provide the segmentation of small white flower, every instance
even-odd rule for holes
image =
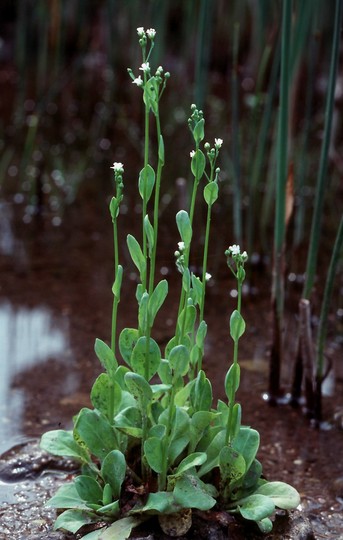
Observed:
[[[146,31],[147,36],[152,40],[152,38],[153,40],[156,34],[156,30],[152,28],[151,28]]]
[[[111,167],[114,171],[115,172],[124,172],[124,165],[122,163],[118,162],[114,162],[112,167]]]
[[[239,255],[240,253],[240,246],[238,245],[231,245],[233,246],[229,246],[229,251],[230,251],[232,255]]]
[[[212,277],[212,275],[210,273],[206,272],[205,276],[205,280],[206,282],[210,280]]]
[[[137,29],[137,33],[139,37],[143,37],[145,32],[144,29],[144,27],[138,27]]]
[[[242,259],[244,262],[247,261],[248,257],[248,255],[246,251],[243,251],[242,255],[241,253]]]
[[[180,251],[183,251],[185,248],[185,243],[183,241],[179,241],[181,242],[178,242],[178,247]]]
[[[140,75],[131,82],[134,84],[135,84],[140,87],[141,86],[143,85],[143,81]]]
[[[215,138],[215,146],[217,149],[221,148],[222,144],[223,144],[223,140],[220,138]]]
[[[190,157],[193,158],[195,156],[195,152],[193,149],[190,153]]]
[[[144,72],[148,72],[150,71],[150,67],[149,62],[144,62],[146,63],[142,63],[141,67],[139,69],[143,71]]]

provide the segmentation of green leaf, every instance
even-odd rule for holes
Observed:
[[[174,376],[184,376],[188,373],[190,357],[188,349],[183,345],[177,345],[172,348],[169,354],[168,359],[171,367],[174,372]]]
[[[53,455],[67,457],[83,462],[90,462],[90,456],[86,450],[76,442],[71,431],[59,430],[55,430],[44,433],[40,442],[40,447]]]
[[[158,155],[159,161],[160,161],[162,165],[164,165],[165,159],[164,145],[164,141],[162,136],[161,134],[159,140]]]
[[[84,500],[81,499],[78,493],[74,482],[70,482],[72,483],[63,484],[52,498],[50,498],[46,504],[49,507],[60,509],[64,509],[71,508],[82,510],[89,510]]]
[[[181,312],[181,313],[178,319],[178,325],[180,329],[183,329],[183,334],[191,333],[193,332],[196,319],[196,309],[194,305],[187,305]]]
[[[85,475],[81,475],[76,477],[74,481],[77,492],[81,499],[82,499],[88,503],[93,503],[98,504],[102,502],[103,491],[101,487],[97,481],[92,477]]]
[[[192,237],[192,227],[190,221],[189,216],[187,212],[183,210],[180,210],[176,215],[176,221],[177,225],[181,238],[181,240],[185,243],[185,247],[188,248],[190,245]]]
[[[199,120],[195,126],[193,132],[193,136],[195,141],[197,145],[204,139],[204,127],[205,121],[203,118]]]
[[[239,339],[243,334],[245,330],[245,322],[243,318],[240,313],[236,310],[234,310],[230,318],[230,334],[232,338],[234,341],[238,341]]]
[[[240,453],[235,450],[230,446],[225,446],[220,450],[219,461],[219,465],[221,476],[221,483],[225,486],[229,487],[230,484],[234,482],[235,483],[243,477],[246,471],[246,466],[244,458]]]
[[[172,383],[172,373],[170,365],[168,361],[164,359],[162,359],[158,370],[158,374],[162,382],[163,383],[169,385]]]
[[[83,536],[82,535],[82,540],[99,540],[101,534],[103,530],[104,529],[98,529],[94,531],[91,531],[93,532],[87,534]]]
[[[136,373],[130,372],[126,374],[125,379],[126,384],[130,392],[135,398],[137,400],[138,406],[142,413],[142,414],[146,414],[146,410],[148,405],[152,400],[153,392],[151,387],[144,377]]]
[[[155,116],[158,114],[158,90],[159,86],[155,76],[153,76],[148,80],[144,86],[143,98],[144,102],[147,106],[147,107],[151,108]]]
[[[142,199],[147,203],[149,200],[152,194],[155,182],[155,172],[153,168],[148,164],[139,172],[139,192]]]
[[[168,356],[172,348],[177,345],[180,344],[176,338],[175,335],[174,337],[170,339],[166,346],[165,351],[165,355],[168,359]],[[181,344],[184,345],[190,352],[192,346],[190,338],[188,335],[184,335],[181,340]]]
[[[273,528],[273,524],[271,520],[269,518],[265,518],[257,522],[257,524],[261,532],[264,534],[271,532]]]
[[[97,521],[97,518],[93,515],[81,510],[71,509],[72,510],[67,510],[58,516],[54,524],[54,530],[63,529],[70,532],[74,534],[82,527],[89,524]]]
[[[152,326],[151,325],[148,316],[148,312],[149,294],[145,291],[142,295],[139,305],[138,317],[139,329],[141,334],[147,334],[148,332],[148,328]]]
[[[113,196],[111,199],[109,207],[112,220],[113,223],[115,223],[116,219],[117,218],[119,214],[119,210],[120,204],[122,200],[122,196],[118,198],[117,198]]]
[[[207,460],[202,466],[198,472],[198,476],[200,477],[207,473],[219,465],[219,458],[220,452],[224,445],[225,441],[225,430],[220,430],[222,431],[218,432],[211,442],[206,450]]]
[[[163,304],[167,296],[168,292],[168,284],[167,280],[161,280],[157,285],[154,290],[150,296],[148,305],[150,326],[152,326],[157,313]]]
[[[175,501],[184,508],[196,508],[200,510],[209,510],[216,504],[216,500],[212,496],[208,494],[204,483],[196,477],[191,475],[184,475],[177,479],[175,485],[173,492]]]
[[[246,462],[247,470],[249,468],[254,460],[259,447],[260,438],[259,433],[255,430],[248,427],[241,427],[237,437],[233,440],[232,447],[242,454]]]
[[[134,528],[141,524],[144,519],[136,517],[129,516],[131,517],[125,517],[121,519],[116,521],[109,527],[99,536],[99,540],[126,540],[129,538],[133,528]]]
[[[251,489],[255,486],[256,486],[262,474],[262,466],[260,462],[256,459],[255,458],[245,475],[243,483],[243,489]]]
[[[184,409],[180,407],[176,407],[168,451],[168,462],[171,467],[176,459],[186,447],[190,440],[190,421],[189,417],[187,413]],[[168,420],[169,411],[170,410],[166,409],[159,419],[159,423],[161,423],[167,426]]]
[[[120,498],[121,487],[123,482],[125,478],[126,470],[126,461],[123,453],[118,450],[113,450],[104,458],[101,468],[101,472],[102,476],[106,483],[110,484],[112,489],[113,499],[116,500]]]
[[[151,338],[148,339],[146,336],[141,336],[138,340],[132,352],[131,362],[131,366],[134,371],[145,378],[149,381],[158,370],[161,360],[161,353],[156,341]]]
[[[192,288],[193,286],[194,303],[199,305],[201,303],[202,299],[203,285],[199,277],[198,277],[193,273],[191,274]]]
[[[259,494],[254,494],[238,502],[239,511],[244,518],[250,520],[256,521],[260,521],[268,517],[273,513],[275,509],[275,505],[272,499],[266,496]]]
[[[210,381],[207,379],[203,370],[200,370],[195,380],[195,383],[191,390],[190,395],[191,402],[193,407],[194,411],[207,411],[211,408],[212,404],[212,389]]]
[[[83,408],[80,412],[75,423],[74,436],[81,439],[82,442],[86,445],[90,452],[92,454],[101,459],[104,459],[107,454],[113,449],[117,447],[117,440],[113,428],[106,418],[94,410]]]
[[[93,385],[90,395],[93,406],[106,416],[108,415],[109,407],[110,407],[111,393],[113,390],[114,412],[115,414],[118,409],[122,398],[122,391],[118,383],[114,381],[114,382],[111,381],[107,373],[101,373],[97,378]]]
[[[255,493],[267,496],[272,499],[275,505],[276,506],[282,509],[287,510],[295,508],[300,504],[300,498],[299,494],[296,489],[288,484],[283,482],[276,481],[274,482],[268,482],[259,487]]]
[[[235,403],[232,410],[232,414],[230,430],[231,438],[234,439],[236,438],[239,432],[241,425],[241,405],[237,403]]]
[[[182,286],[187,295],[188,294],[190,289],[190,272],[188,268],[185,268],[185,269],[182,276]]]
[[[131,328],[124,328],[120,334],[119,339],[119,347],[120,353],[125,362],[131,367],[131,358],[132,352],[137,342],[139,337],[139,333],[137,329]]]
[[[207,325],[205,321],[201,321],[198,328],[196,336],[196,343],[199,348],[203,349],[206,336],[207,332]]]
[[[174,499],[173,493],[164,491],[162,492],[158,492],[150,493],[146,502],[144,506],[137,505],[131,510],[129,514],[142,513],[150,515],[161,514],[169,514],[178,512],[182,507],[176,503]]]
[[[118,414],[115,418],[115,426],[123,432],[133,437],[140,438],[142,437],[142,416],[140,410],[136,407],[130,406],[118,413]]]
[[[114,375],[116,368],[117,370],[118,364],[115,359],[114,354],[111,348],[102,340],[97,338],[95,342],[94,350],[101,364],[110,376]]]
[[[97,509],[97,513],[99,514],[103,514],[112,518],[112,521],[115,516],[115,518],[119,517],[120,513],[120,509],[119,500],[117,500],[113,502],[103,506]]]
[[[138,270],[140,274],[141,281],[142,281],[146,271],[146,261],[139,244],[133,236],[129,234],[127,237],[127,243],[131,258]]]
[[[191,161],[191,170],[193,175],[197,181],[199,181],[203,175],[205,170],[206,160],[205,156],[199,148],[194,154]]]
[[[154,230],[150,222],[149,217],[147,214],[144,218],[144,228],[145,234],[147,238],[149,251],[149,255],[151,258],[153,250],[155,241],[154,233]]]
[[[225,391],[227,396],[229,400],[233,399],[234,394],[236,393],[239,387],[240,383],[240,367],[238,363],[233,363],[230,367],[226,375],[225,380]]]
[[[160,438],[154,437],[150,437],[145,441],[144,446],[144,453],[147,461],[151,469],[157,473],[162,473],[164,465],[163,460],[163,442]]]
[[[191,468],[202,465],[207,459],[207,456],[205,452],[197,452],[190,454],[185,458],[181,461],[173,475],[178,475],[185,472],[186,471]]]
[[[218,186],[217,182],[213,181],[206,185],[203,192],[204,196],[204,198],[208,206],[212,206],[214,203],[218,198]]]
[[[117,268],[117,273],[112,288],[112,292],[114,296],[117,300],[119,303],[120,299],[120,294],[122,282],[123,272],[123,267],[119,264]]]
[[[214,413],[207,411],[198,411],[193,414],[190,424],[191,441],[192,447],[195,448],[202,436],[205,430],[207,430],[210,426],[210,424],[214,416]]]
[[[113,500],[112,489],[111,485],[109,483],[105,483],[103,490],[102,501],[104,506],[106,506],[112,503]]]

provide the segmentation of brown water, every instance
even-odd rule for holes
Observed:
[[[11,200],[1,205],[0,268],[1,274],[0,297],[0,412],[0,452],[4,452],[16,444],[37,438],[46,430],[69,427],[72,417],[81,407],[89,404],[89,392],[93,381],[100,370],[93,348],[95,337],[109,341],[111,312],[112,258],[111,226],[106,204],[92,192],[90,196],[84,195],[67,211],[62,223],[55,227],[46,215],[25,225],[22,220],[23,209]],[[343,539],[343,467],[342,463],[343,433],[333,422],[334,414],[343,407],[342,340],[337,329],[330,337],[330,353],[336,364],[336,375],[326,390],[331,396],[324,397],[324,414],[330,429],[320,431],[313,429],[302,413],[287,406],[272,408],[263,401],[262,394],[266,391],[268,366],[267,359],[270,339],[269,270],[265,268],[254,275],[254,294],[245,296],[243,308],[247,326],[240,353],[243,372],[239,396],[243,409],[243,421],[259,430],[261,435],[260,459],[264,466],[264,473],[270,479],[287,481],[298,489],[302,497],[302,506],[310,518],[317,538]],[[214,218],[214,232],[217,242],[211,246],[209,269],[214,278],[208,290],[208,303],[205,315],[209,328],[205,366],[214,386],[216,397],[223,397],[223,380],[231,355],[231,344],[228,335],[229,314],[234,307],[234,287],[222,254],[232,240],[226,233],[225,212],[219,208]],[[54,477],[43,474],[34,479],[9,484],[0,483],[0,516],[4,532],[0,533],[0,538],[18,540],[50,531],[54,513],[43,508],[43,503],[68,473],[62,473]],[[160,273],[170,279],[172,294],[157,321],[154,337],[163,345],[172,335],[179,279],[174,268],[173,252],[177,241],[176,227],[171,219],[175,206],[172,201],[162,216],[161,228]],[[121,299],[119,329],[135,324],[136,316],[134,295],[136,275],[123,249],[122,261],[125,268],[126,282]],[[289,361],[294,350],[296,322],[294,315],[289,317],[286,330],[287,353],[283,376],[286,391],[290,381],[291,368]],[[120,229],[124,237],[128,231],[135,233],[141,216],[129,207],[129,211],[121,216]],[[200,263],[195,256],[194,265]]]

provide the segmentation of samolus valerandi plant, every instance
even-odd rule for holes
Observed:
[[[123,163],[113,163],[115,192],[110,204],[114,235],[114,273],[111,347],[98,338],[95,343],[95,352],[104,369],[93,385],[91,392],[92,409],[84,408],[75,416],[73,431],[58,430],[45,433],[41,440],[41,447],[52,454],[73,458],[80,464],[80,473],[70,482],[62,486],[50,500],[49,505],[63,511],[56,520],[55,527],[75,533],[80,532],[85,525],[94,524],[94,530],[84,535],[87,540],[125,539],[129,537],[132,529],[153,515],[157,515],[164,531],[176,536],[186,533],[192,522],[192,509],[207,511],[215,507],[239,514],[245,518],[256,522],[261,531],[267,532],[273,528],[271,518],[276,506],[288,510],[299,505],[299,495],[293,487],[281,482],[267,482],[262,476],[262,466],[256,457],[259,446],[259,432],[241,424],[241,405],[235,401],[240,382],[240,368],[238,360],[238,343],[245,330],[245,322],[241,313],[242,287],[248,255],[235,244],[226,251],[227,263],[237,282],[237,306],[230,317],[230,334],[234,344],[233,361],[225,377],[226,401],[220,400],[214,405],[211,384],[202,367],[207,326],[204,320],[206,281],[212,277],[206,272],[212,207],[218,197],[218,174],[217,160],[223,141],[218,138],[213,144],[203,143],[205,122],[202,111],[192,104],[189,125],[194,143],[190,167],[194,180],[189,212],[181,209],[175,216],[180,239],[175,255],[177,268],[181,275],[180,301],[174,335],[163,351],[153,337],[154,321],[168,294],[168,282],[164,279],[155,283],[156,251],[158,232],[159,191],[164,161],[164,147],[159,118],[159,102],[169,76],[160,66],[153,74],[149,59],[154,45],[156,30],[138,28],[139,41],[143,55],[142,74],[136,76],[129,70],[132,80],[143,92],[145,119],[144,165],[139,174],[138,187],[143,209],[141,242],[132,235],[127,236],[128,250],[139,274],[136,296],[138,307],[137,327],[123,329],[116,344],[116,326],[123,272],[119,261],[118,238],[118,220],[123,193]],[[207,210],[202,275],[197,277],[189,268],[196,194],[203,181],[203,195]],[[151,165],[150,130],[150,115],[155,119],[158,145],[156,172]],[[170,525],[175,515],[183,526],[178,529]]]

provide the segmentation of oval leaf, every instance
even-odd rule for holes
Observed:
[[[153,168],[148,164],[140,171],[139,178],[139,192],[142,199],[146,202],[148,202],[152,194],[155,182],[155,172]]]

